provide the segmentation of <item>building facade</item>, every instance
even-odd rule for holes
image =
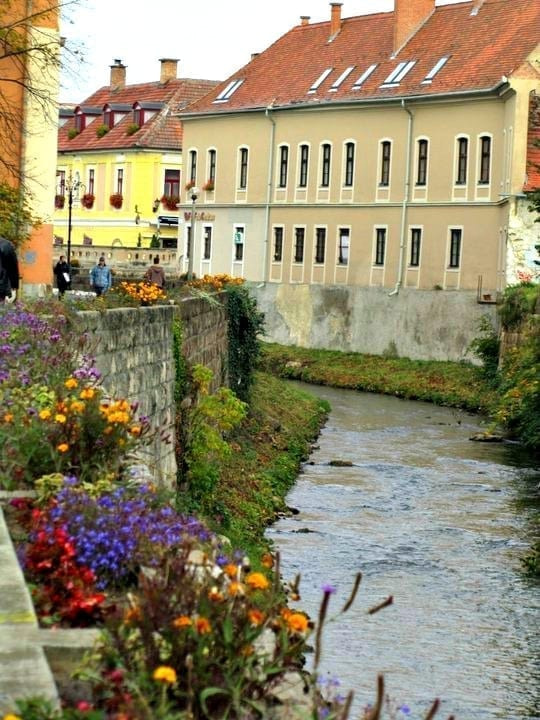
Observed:
[[[119,59],[111,66],[110,85],[98,90],[77,107],[61,109],[56,168],[56,188],[54,222],[54,241],[56,253],[68,254],[83,261],[93,261],[105,250],[109,257],[114,256],[114,248],[134,250],[121,253],[123,258],[133,259],[140,249],[152,248],[170,251],[169,256],[175,259],[178,236],[178,206],[182,193],[182,124],[178,117],[178,111],[216,86],[214,81],[177,78],[177,59],[161,59],[160,81],[132,85],[126,84],[126,67]]]
[[[394,12],[342,18],[341,3],[331,3],[330,21],[312,24],[307,17],[235,74],[181,114],[184,127],[185,178],[193,188],[182,206],[184,269],[193,246],[193,267],[196,274],[226,272],[258,282],[373,287],[397,294],[402,288],[476,291],[479,300],[492,301],[507,282],[507,252],[513,200],[522,196],[527,177],[527,132],[531,97],[540,91],[540,4],[521,0],[480,0],[436,7],[434,0],[396,0]]]

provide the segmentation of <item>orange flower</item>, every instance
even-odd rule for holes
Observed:
[[[209,634],[211,631],[211,626],[210,622],[207,618],[203,617],[198,617],[195,623],[195,626],[198,633],[202,635],[205,634]]]
[[[135,425],[130,428],[130,432],[134,437],[140,436],[142,430],[141,426],[137,425]]]
[[[308,628],[308,620],[306,616],[302,613],[296,613],[292,612],[286,620],[289,630],[293,632],[300,633],[305,632]]]
[[[67,418],[65,414],[61,413],[57,413],[54,418],[56,422],[57,422],[61,424],[65,424],[67,420]]]
[[[188,627],[192,625],[192,621],[191,620],[188,616],[183,615],[174,619],[172,623],[174,627],[178,629],[182,629]]]
[[[272,555],[269,553],[264,553],[261,560],[263,567],[264,567],[269,569],[273,567],[274,561]]]
[[[225,565],[224,570],[225,574],[232,579],[236,578],[238,574],[238,566],[235,565],[231,563]]]
[[[228,590],[229,595],[234,597],[235,596],[244,594],[244,587],[242,583],[235,581],[234,581],[230,583]]]
[[[71,389],[78,387],[78,382],[75,378],[71,377],[66,380],[64,384],[66,388]]]
[[[39,414],[40,419],[44,420],[48,420],[51,416],[52,412],[48,409],[44,409],[40,411]]]
[[[154,680],[168,684],[173,684],[177,681],[177,676],[176,671],[172,668],[168,666],[160,666],[154,671],[153,676]]]
[[[61,443],[57,445],[57,450],[62,453],[66,453],[69,449],[69,445],[66,443]]]
[[[92,388],[84,388],[79,395],[81,399],[91,399],[93,398],[95,394],[95,390]]]
[[[258,626],[264,622],[265,618],[265,614],[261,611],[257,609],[251,609],[248,613],[248,618],[251,625]]]
[[[14,417],[12,413],[5,413],[3,417],[5,423],[10,423],[12,422]]]
[[[75,413],[81,413],[83,412],[85,408],[85,404],[83,402],[79,401],[73,401],[70,406],[70,410]]]
[[[217,587],[215,586],[211,588],[211,589],[208,593],[208,597],[211,601],[218,602],[219,602],[223,601],[224,597],[222,593],[218,591]]]
[[[247,645],[242,648],[241,647],[240,653],[243,657],[247,657],[251,656],[254,652],[254,649],[252,645]]]
[[[246,583],[253,589],[264,590],[268,588],[270,583],[266,577],[262,573],[256,572],[251,572],[246,578]]]
[[[126,612],[124,616],[124,623],[129,624],[133,623],[142,619],[142,614],[140,609],[137,605],[136,607],[129,608]]]

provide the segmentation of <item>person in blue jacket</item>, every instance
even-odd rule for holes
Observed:
[[[110,268],[106,265],[104,257],[100,257],[97,265],[93,267],[90,273],[90,285],[98,297],[107,291],[112,285],[112,276]]]

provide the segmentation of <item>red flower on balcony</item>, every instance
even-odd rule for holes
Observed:
[[[204,185],[203,186],[203,190],[207,191],[208,192],[214,191],[215,187],[215,183],[213,179],[208,179]]]
[[[94,194],[90,193],[86,193],[82,196],[81,201],[81,203],[85,208],[90,209],[92,208],[94,204],[95,198]]]
[[[57,194],[56,196],[55,194],[55,200],[54,204],[56,209],[63,209],[65,205],[65,196],[61,194]]]
[[[122,194],[118,193],[115,193],[110,195],[109,201],[111,206],[117,209],[121,209],[123,202],[123,198]]]
[[[185,186],[185,190],[188,191],[195,187],[195,181],[193,180],[191,180],[187,182]]]
[[[177,210],[177,206],[181,200],[178,195],[163,195],[161,198],[161,202],[167,209],[172,211]]]

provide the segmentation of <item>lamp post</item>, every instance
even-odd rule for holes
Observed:
[[[78,173],[73,176],[71,170],[69,176],[65,184],[65,190],[67,191],[68,199],[68,228],[67,251],[67,262],[70,275],[71,277],[71,243],[72,221],[72,213],[73,203],[75,199],[78,199],[80,191],[84,189],[84,185],[80,182]]]
[[[191,202],[192,200],[191,227],[191,240],[189,249],[188,268],[187,278],[190,282],[193,277],[194,251],[195,241],[196,212],[196,202],[199,192],[198,188],[194,187],[190,189]]]

